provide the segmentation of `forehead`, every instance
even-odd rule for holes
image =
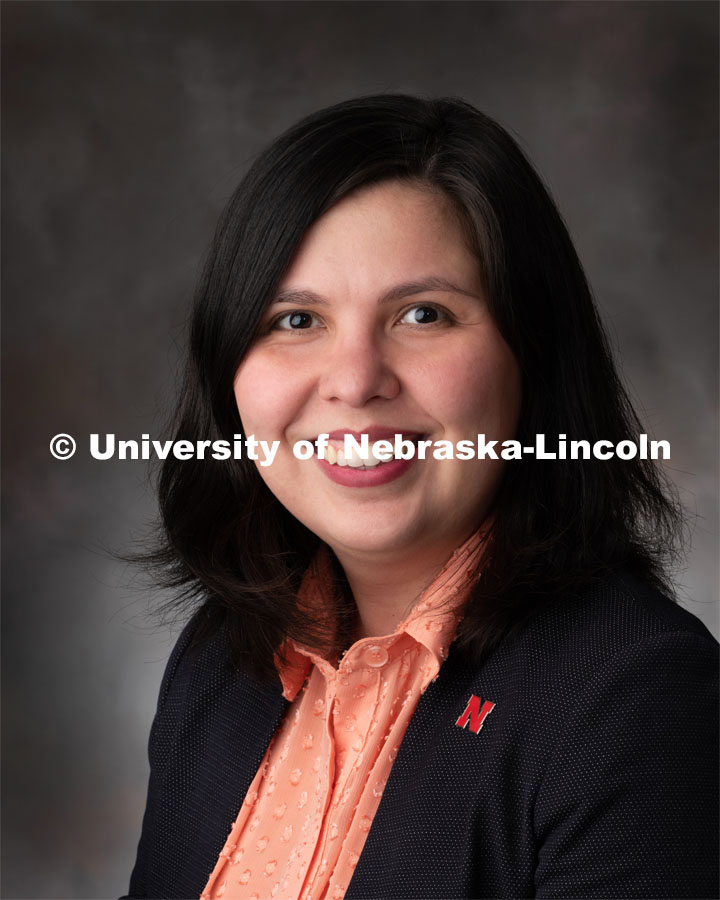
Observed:
[[[388,181],[360,189],[346,196],[316,221],[305,234],[279,286],[280,290],[306,287],[320,289],[322,285],[358,290],[379,290],[393,282],[433,276],[453,281],[459,278],[476,283],[479,276],[478,262],[468,245],[460,217],[451,200],[439,191],[421,184],[401,181]]]

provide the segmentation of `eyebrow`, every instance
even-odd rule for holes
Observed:
[[[481,298],[461,288],[447,279],[440,277],[428,277],[420,280],[406,282],[393,286],[380,297],[379,302],[384,303],[393,301],[417,294],[435,291],[440,291],[457,293],[477,299]],[[273,304],[282,303],[289,303],[297,305],[313,304],[322,306],[328,304],[328,300],[322,296],[310,290],[295,290],[289,289],[279,291],[272,300]]]

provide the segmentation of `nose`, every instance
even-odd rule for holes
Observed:
[[[361,407],[375,399],[394,400],[400,389],[400,383],[381,341],[369,333],[356,333],[343,339],[337,339],[324,355],[318,386],[320,399],[341,401],[351,407]]]

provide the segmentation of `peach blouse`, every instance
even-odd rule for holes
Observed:
[[[207,900],[342,900],[362,850],[400,744],[422,694],[438,674],[456,630],[461,607],[478,566],[482,541],[477,532],[455,553],[400,626],[391,635],[357,640],[342,657],[337,667],[296,643],[288,647],[288,664],[278,667],[285,694],[291,705],[270,744],[201,898]],[[303,583],[302,595],[322,597],[322,585],[309,575]]]

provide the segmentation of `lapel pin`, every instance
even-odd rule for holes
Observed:
[[[469,722],[470,731],[476,734],[480,731],[487,717],[495,707],[495,703],[488,701],[484,701],[479,697],[472,694],[464,711],[454,724],[464,729]]]

